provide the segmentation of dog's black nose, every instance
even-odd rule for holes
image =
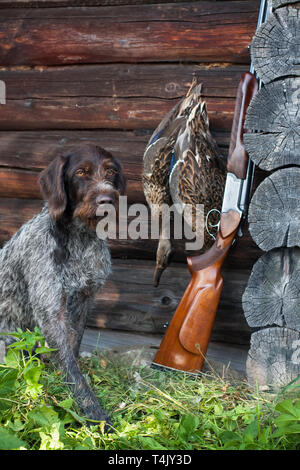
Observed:
[[[113,198],[108,194],[102,194],[98,196],[97,195],[96,202],[98,205],[105,204],[113,204],[114,202]]]

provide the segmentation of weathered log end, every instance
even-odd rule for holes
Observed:
[[[268,171],[288,165],[299,165],[300,159],[300,141],[299,137],[300,127],[299,103],[300,85],[300,77],[282,79],[266,85],[259,91],[253,99],[247,111],[247,115],[245,123],[245,127],[249,132],[244,135],[245,146],[250,158],[262,169]]]
[[[249,384],[255,387],[268,386],[274,389],[285,386],[298,377],[300,382],[300,333],[296,331],[285,328],[268,328],[253,333],[251,339],[251,346],[246,363],[246,371]]]
[[[297,3],[300,1],[298,0],[272,0],[272,7],[276,9],[276,8],[289,4]]]
[[[287,247],[300,246],[300,234],[299,229],[300,211],[299,198],[300,176],[300,168],[292,167],[279,170],[267,177],[257,188],[252,198],[249,208],[248,220],[250,233],[254,241],[262,250],[267,251],[279,247]]]
[[[289,75],[300,75],[299,62],[299,55],[300,21],[300,9],[285,7],[280,9],[270,16],[266,22],[257,30],[251,44],[251,56],[254,67],[259,76],[265,84],[277,78]]]
[[[266,253],[255,263],[243,296],[243,307],[246,320],[250,327],[262,327],[275,325],[288,327],[295,330],[300,331],[300,250],[299,248],[281,248]]]

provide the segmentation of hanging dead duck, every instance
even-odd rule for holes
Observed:
[[[154,285],[157,286],[162,272],[168,264],[172,252],[172,248],[169,236],[169,224],[165,225],[166,219],[161,219],[161,209],[164,204],[172,205],[172,201],[169,190],[169,179],[170,169],[174,160],[173,151],[176,141],[178,133],[185,127],[185,122],[197,99],[197,95],[192,93],[190,88],[185,98],[178,103],[166,116],[161,122],[152,135],[146,148],[143,159],[143,183],[144,193],[151,210],[152,219],[157,221],[159,228],[159,241],[156,256],[156,265],[154,275]]]
[[[162,273],[169,263],[172,248],[169,231],[169,224],[166,219],[161,217],[161,207],[166,203],[169,207],[175,202],[182,205],[190,201],[194,204],[201,204],[205,198],[205,190],[209,183],[205,184],[201,188],[201,180],[206,177],[205,172],[211,171],[216,167],[220,172],[216,176],[224,175],[224,183],[226,174],[217,166],[218,153],[217,146],[210,134],[205,104],[201,103],[201,85],[196,85],[195,81],[184,99],[177,104],[162,121],[151,137],[143,157],[143,184],[145,196],[151,210],[151,218],[158,219],[159,227],[159,241],[156,256],[156,263],[154,275],[154,285],[158,285]],[[202,164],[200,169],[197,159],[202,161],[204,153],[206,158],[211,158],[210,165]],[[217,192],[223,193],[223,180],[217,183],[219,187]],[[190,165],[181,166],[187,163],[187,158],[190,158]],[[195,161],[191,166],[191,154]],[[208,179],[212,182],[213,177],[208,175]],[[183,177],[181,186],[178,178]],[[207,199],[211,194],[211,190],[207,193]],[[199,118],[203,112],[203,119]],[[201,195],[197,195],[197,191],[201,192]],[[195,182],[199,179],[199,185]],[[172,191],[169,185],[172,184]]]
[[[175,160],[174,165],[170,172],[169,185],[171,198],[173,202],[182,212],[188,204],[192,210],[195,215],[196,205],[204,204],[204,226],[200,225],[196,227],[195,222],[195,218],[187,220],[193,232],[200,231],[199,236],[204,235],[202,251],[206,251],[213,244],[214,240],[213,236],[207,228],[208,224],[212,226],[217,225],[221,208],[224,191],[226,174],[225,173],[225,162],[218,149],[217,145],[210,132],[206,103],[200,100],[195,106],[191,112],[185,127],[182,132],[178,135],[174,150]]]

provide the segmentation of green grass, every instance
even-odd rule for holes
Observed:
[[[0,364],[0,449],[26,449],[31,450],[54,449],[106,449],[115,450],[126,449],[177,450],[254,449],[258,450],[300,449],[300,388],[296,381],[275,394],[254,392],[243,382],[231,383],[215,374],[203,374],[197,379],[187,375],[162,372],[139,366],[108,354],[96,355],[80,360],[82,369],[99,399],[111,416],[114,424],[113,432],[105,435],[103,423],[96,423],[90,427],[78,409],[67,386],[63,382],[63,377],[51,362],[42,364],[36,353],[48,353],[38,329],[33,333],[18,331],[18,341],[9,349],[5,364]],[[34,346],[38,340],[42,346],[34,352]]]

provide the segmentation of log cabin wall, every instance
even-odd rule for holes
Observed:
[[[26,221],[39,211],[42,205],[37,179],[39,173],[57,153],[78,141],[97,143],[110,151],[122,161],[128,181],[128,203],[145,202],[141,182],[142,156],[150,135],[163,117],[188,90],[194,75],[203,83],[203,96],[207,102],[212,132],[223,153],[227,154],[237,86],[243,72],[248,70],[250,60],[248,46],[255,31],[259,6],[259,0],[225,1],[147,2],[143,0],[64,1],[60,0],[0,1],[0,78],[6,85],[6,105],[0,105],[0,243],[5,242]],[[116,240],[110,243],[113,259],[113,274],[99,295],[89,318],[89,326],[149,333],[164,334],[164,325],[172,316],[190,278],[183,253],[179,250],[174,257],[174,261],[163,275],[158,289],[152,286],[156,242],[148,240]],[[259,258],[261,251],[252,240],[245,226],[244,235],[232,249],[224,267],[224,287],[212,339],[237,344],[248,344],[251,330],[244,319],[241,301],[253,263]],[[255,186],[260,182],[261,172],[256,175]]]

